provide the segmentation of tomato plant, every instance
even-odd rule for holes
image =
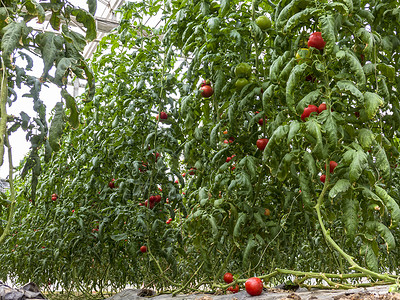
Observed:
[[[111,281],[117,290],[129,283],[138,286],[148,285],[158,291],[189,292],[199,289],[214,291],[229,288],[221,279],[226,270],[232,272],[238,285],[255,275],[271,285],[296,275],[298,284],[309,287],[325,285],[348,288],[367,278],[392,285],[399,278],[394,274],[400,262],[398,248],[400,215],[399,202],[399,140],[400,114],[397,71],[399,67],[397,5],[367,1],[306,1],[228,2],[159,2],[130,2],[121,8],[121,22],[116,31],[103,38],[91,62],[98,88],[87,105],[78,104],[81,119],[78,127],[67,126],[59,141],[59,150],[44,164],[40,177],[27,173],[18,183],[18,203],[15,222],[0,252],[0,274],[13,274],[22,282],[34,277],[44,286],[52,276],[66,289],[78,282],[87,288],[104,289]],[[264,31],[255,23],[259,15],[271,16],[272,26]],[[37,203],[26,202],[33,189],[29,182],[37,177]],[[144,20],[156,14],[162,15],[162,21],[155,29]],[[118,188],[109,189],[107,182],[117,177]],[[168,122],[156,122],[161,120],[161,112],[168,112]],[[56,202],[48,201],[55,190],[60,195]],[[143,245],[149,247],[146,256],[137,250]],[[312,35],[309,49],[304,50],[313,31],[322,33]],[[245,62],[243,70],[235,69]]]

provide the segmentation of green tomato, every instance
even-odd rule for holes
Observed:
[[[249,64],[245,63],[239,63],[235,68],[234,72],[236,77],[243,78],[249,77],[251,74],[251,67]]]
[[[256,19],[256,23],[260,28],[261,30],[265,30],[270,28],[271,26],[271,20],[267,17],[265,16],[261,16]]]
[[[239,91],[250,82],[245,78],[238,78],[235,83],[236,90]]]

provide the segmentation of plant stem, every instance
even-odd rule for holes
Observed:
[[[0,237],[0,244],[2,243],[8,234],[10,230],[13,219],[15,208],[16,199],[13,178],[13,172],[12,153],[11,146],[9,142],[8,135],[6,134],[5,136],[6,140],[6,144],[8,148],[9,169],[9,176],[10,194],[11,202],[10,206],[8,219],[6,227]]]
[[[179,289],[173,292],[172,295],[172,296],[176,296],[176,294],[177,294],[185,289],[188,285],[193,279],[197,274],[200,269],[201,269],[205,262],[204,260],[199,267],[194,273],[190,279]]]
[[[6,139],[7,133],[7,113],[6,106],[8,95],[8,88],[6,72],[4,62],[1,58],[2,67],[1,71],[0,102],[0,167],[3,163],[4,157],[4,151],[5,151],[4,147]]]

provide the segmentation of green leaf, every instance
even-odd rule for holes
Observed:
[[[315,177],[317,173],[316,164],[314,157],[308,151],[304,151],[303,157],[303,161],[305,165],[305,166],[309,173],[311,178],[313,178]]]
[[[87,2],[90,14],[92,14],[94,16],[96,12],[97,8],[97,0],[86,0],[86,2]]]
[[[11,56],[15,49],[19,48],[21,46],[21,38],[22,40],[24,30],[27,29],[26,24],[23,22],[20,23],[12,22],[1,30],[3,35],[1,41],[1,45],[2,55],[4,62],[7,67],[13,68],[12,64],[12,60]]]
[[[366,46],[362,51],[368,55],[371,55],[374,48],[374,41],[371,33],[369,32],[364,28],[360,28],[357,32],[356,35]]]
[[[34,0],[28,0],[25,2],[25,6],[28,12],[32,15],[38,18],[39,23],[43,23],[45,20],[45,11],[41,5],[39,4]]]
[[[77,107],[75,100],[75,98],[70,95],[65,89],[62,89],[61,92],[62,97],[65,99],[67,109],[69,109],[70,113],[70,115],[68,119],[69,122],[73,128],[77,128],[79,125],[79,115]]]
[[[255,240],[253,235],[252,234],[248,240],[246,247],[243,253],[243,262],[242,260],[243,266],[249,267],[249,257],[254,248],[257,246],[257,242]]]
[[[342,3],[338,2],[334,1],[336,2],[328,3],[327,6],[328,6],[327,9],[330,9],[335,10],[341,13],[342,15],[347,16],[349,13],[349,7],[346,5]],[[351,6],[352,8],[352,5]]]
[[[288,107],[291,112],[295,112],[295,104],[294,93],[296,89],[298,89],[299,84],[303,81],[305,76],[305,72],[307,68],[307,64],[301,64],[295,66],[290,74],[286,87],[286,103]]]
[[[244,213],[242,212],[238,214],[240,215],[239,216],[234,228],[233,235],[233,236],[235,239],[239,238],[242,230],[246,221],[247,217],[248,216]]]
[[[48,75],[49,70],[53,67],[55,61],[62,55],[64,44],[64,39],[58,35],[51,32],[39,33],[36,38],[41,51],[44,64],[44,69],[40,80],[45,81]]]
[[[342,80],[337,82],[336,86],[339,90],[340,92],[344,92],[352,95],[356,97],[360,102],[364,100],[364,96],[355,85],[353,82],[346,80]]]
[[[385,241],[387,250],[388,252],[396,248],[396,245],[394,237],[390,230],[383,224],[377,221],[366,221],[366,226],[368,230],[374,232],[378,232]]]
[[[394,82],[396,77],[395,76],[395,67],[383,63],[379,63],[376,68],[385,76],[390,80],[388,81]]]
[[[306,123],[307,132],[313,137],[314,137],[316,141],[313,148],[312,153],[316,153],[320,159],[323,155],[323,149],[322,138],[321,127],[317,120],[313,118],[310,118]]]
[[[221,0],[221,5],[219,13],[220,18],[221,17],[225,17],[228,13],[230,9],[231,5],[230,0]]]
[[[245,159],[245,164],[249,174],[252,177],[250,178],[255,178],[256,176],[256,162],[254,157],[252,156],[247,156],[243,159]]]
[[[386,180],[388,180],[390,177],[390,163],[389,163],[385,149],[378,144],[378,146],[377,144],[378,150],[375,155],[376,159],[376,164],[377,168],[381,171],[382,177]]]
[[[287,138],[287,144],[289,145],[298,132],[300,130],[301,126],[300,122],[296,120],[295,120],[290,123],[290,127],[289,132]]]
[[[92,14],[82,9],[73,9],[71,13],[72,15],[76,17],[77,22],[78,22],[84,25],[87,30],[86,31],[86,39],[90,41],[94,40],[96,38],[97,34],[96,26],[96,22]]]
[[[364,88],[366,83],[366,78],[363,69],[360,62],[350,51],[351,50],[347,50],[345,51],[339,51],[336,53],[336,57],[341,60],[344,60],[349,66],[351,73],[355,75],[354,76],[356,80],[358,85]]]
[[[54,84],[55,82],[58,86],[62,86],[66,84],[67,84],[68,78],[67,79],[68,74],[68,70],[74,66],[76,62],[76,60],[72,58],[63,57],[58,63],[54,79]]]
[[[383,100],[378,94],[369,92],[365,92],[364,97],[365,103],[364,103],[368,118],[371,119],[375,116],[378,111],[380,106],[384,104]]]
[[[218,236],[218,228],[215,217],[210,215],[208,219],[211,226],[213,237],[215,240]]]
[[[319,9],[311,8],[307,8],[293,15],[287,20],[286,24],[283,29],[283,32],[286,33],[290,32],[294,27],[300,26],[305,22],[306,22],[312,17],[318,14],[320,10]]]
[[[357,150],[354,155],[353,160],[350,165],[349,178],[352,183],[356,182],[362,174],[363,170],[367,168],[368,167],[368,163],[367,156],[362,150]]]
[[[390,213],[391,217],[391,228],[395,228],[399,223],[400,225],[400,211],[399,206],[397,203],[385,190],[378,186],[375,186],[375,191],[377,195],[383,202],[387,208]]]
[[[329,193],[329,197],[334,198],[340,193],[344,193],[351,187],[351,183],[346,179],[339,179],[330,191]],[[347,200],[348,199],[344,200],[347,201]]]
[[[218,17],[213,17],[207,20],[207,26],[209,27],[210,31],[214,33],[218,31],[220,23],[220,18]]]
[[[278,168],[277,177],[279,181],[283,182],[286,178],[288,176],[288,172],[292,161],[294,158],[294,157],[293,153],[287,153],[283,158]]]
[[[300,0],[292,0],[281,10],[275,21],[276,30],[280,32],[286,23],[287,23],[290,16],[297,12],[299,9],[300,11],[299,7],[304,7],[307,5],[304,5],[310,1]]]
[[[365,246],[365,259],[367,267],[371,270],[375,272],[379,272],[378,264],[378,260],[376,255],[373,250],[372,245],[371,247],[370,243],[367,243]]]
[[[321,16],[319,20],[322,32],[322,37],[326,43],[325,47],[324,48],[324,55],[330,55],[334,53],[334,49],[336,44],[335,23],[334,17],[331,15],[327,15],[325,16]]]
[[[300,172],[299,179],[300,186],[301,190],[301,194],[302,200],[306,209],[310,209],[314,206],[312,202],[311,188],[312,184],[311,179],[308,173],[309,172]]]
[[[296,65],[297,63],[295,58],[292,58],[286,65],[280,73],[279,76],[279,80],[284,82],[287,81],[288,77],[290,74],[292,70]]]
[[[372,131],[366,128],[361,128],[358,134],[358,139],[360,144],[363,148],[365,150],[369,150],[375,142],[375,137]]]
[[[267,153],[270,153],[275,145],[276,145],[282,142],[282,140],[286,137],[288,133],[289,127],[288,125],[281,125],[275,130],[274,131],[264,151],[263,157],[267,158]]]
[[[271,82],[278,82],[279,75],[284,66],[285,66],[290,58],[290,51],[285,51],[283,55],[280,56],[275,59],[270,67],[269,72]]]
[[[60,148],[60,140],[63,133],[64,127],[64,110],[62,101],[55,104],[55,113],[52,120],[50,129],[49,130],[49,142],[51,147],[54,151],[58,151]]]
[[[338,131],[338,126],[335,119],[332,114],[329,114],[324,124],[323,125],[323,129],[327,134],[327,140],[330,147],[332,149],[336,148],[336,147],[338,143],[338,134],[337,129]]]
[[[358,218],[357,213],[359,208],[359,204],[357,200],[350,197],[343,197],[342,201],[343,209],[343,221],[345,226],[346,234],[350,237],[348,238],[353,239],[356,233],[356,232],[358,225]],[[341,188],[343,189],[346,187],[344,186]]]
[[[210,134],[210,146],[214,148],[216,147],[218,140],[218,136],[220,125],[220,123],[217,123],[213,128]]]

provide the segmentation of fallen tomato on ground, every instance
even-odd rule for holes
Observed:
[[[245,286],[246,292],[252,296],[257,296],[261,294],[263,290],[263,284],[260,278],[256,277],[251,277],[253,278],[249,278],[245,283]]]
[[[239,285],[238,287],[237,283],[235,287],[232,286],[228,287],[227,291],[234,293],[238,293],[239,291]]]

